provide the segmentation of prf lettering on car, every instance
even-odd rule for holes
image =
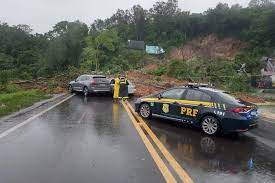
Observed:
[[[194,109],[186,107],[181,107],[181,114],[184,115],[194,117],[198,116],[197,115],[199,110],[198,109]]]

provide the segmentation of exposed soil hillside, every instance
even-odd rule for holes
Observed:
[[[141,97],[139,96],[143,96],[151,94],[167,88],[171,88],[171,87],[183,85],[187,83],[187,81],[185,81],[177,80],[177,79],[166,76],[156,76],[148,74],[143,73],[145,72],[135,71],[130,71],[132,72],[128,72],[127,75],[128,79],[133,82],[136,86],[136,88],[137,90],[135,95]],[[153,67],[149,66],[151,67],[146,67],[146,68],[151,70]]]
[[[136,86],[137,92],[136,90],[135,96],[139,97],[144,96],[161,91],[162,90],[177,86],[181,86],[185,85],[189,82],[188,81],[180,80],[170,77],[166,76],[156,76],[148,74],[143,73],[145,72],[137,71],[132,71],[127,73],[127,76],[129,80],[133,82]],[[232,94],[245,101],[246,101],[254,103],[265,103],[265,101],[263,98],[254,96],[247,93],[237,93]],[[151,70],[152,69],[156,67],[156,66],[151,65],[148,67],[144,67]]]
[[[200,37],[193,40],[189,42],[182,47],[173,49],[170,53],[170,58],[173,59],[187,60],[192,58],[195,57],[200,57],[210,59],[233,59],[240,50],[246,47],[246,44],[240,41],[233,38],[227,38],[221,39],[219,38],[215,35],[212,34],[205,37]]]

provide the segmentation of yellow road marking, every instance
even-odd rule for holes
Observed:
[[[136,120],[131,112],[124,102],[122,102],[122,103],[130,118],[133,124],[141,138],[146,147],[150,154],[156,164],[158,168],[162,174],[167,183],[176,183],[176,181],[172,174],[161,158],[158,154],[149,140],[141,128],[138,124]]]
[[[161,142],[148,126],[144,121],[134,110],[132,106],[128,103],[127,104],[127,105],[138,120],[142,125],[148,134],[157,146],[161,152],[173,168],[180,178],[184,183],[194,183],[194,182],[188,174],[179,164],[171,154]]]

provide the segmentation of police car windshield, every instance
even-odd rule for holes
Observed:
[[[217,92],[217,93],[222,99],[231,104],[240,104],[240,100],[239,100],[236,98],[230,95],[226,92]]]

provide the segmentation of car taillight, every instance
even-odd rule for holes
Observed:
[[[93,85],[97,83],[96,82],[93,78],[93,80],[91,80],[91,84]]]
[[[231,112],[238,113],[244,113],[252,109],[248,107],[239,107],[237,108],[231,109]]]

